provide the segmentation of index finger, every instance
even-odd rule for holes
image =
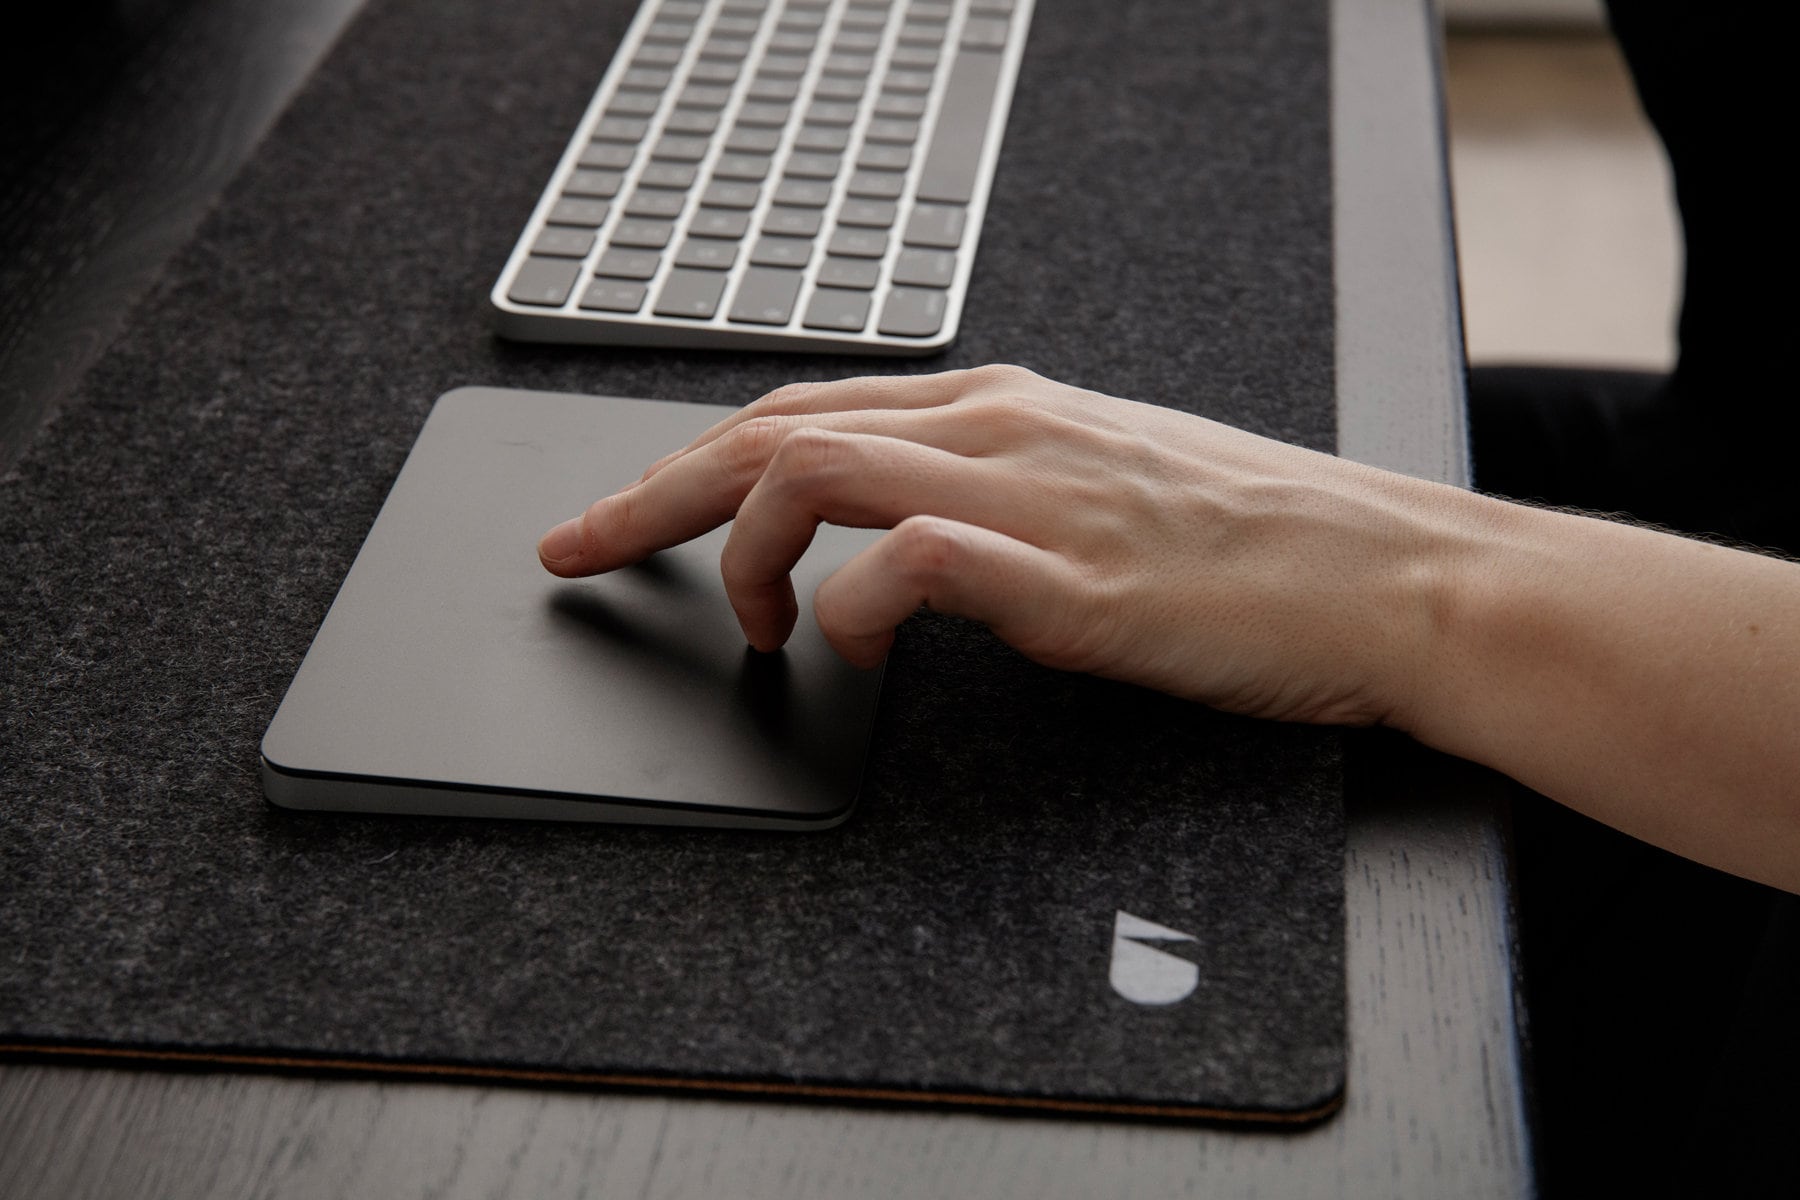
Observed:
[[[546,569],[562,577],[579,577],[608,571],[640,561],[659,550],[693,539],[732,519],[786,438],[802,424],[889,437],[907,442],[918,435],[916,410],[853,408],[822,412],[813,420],[765,413],[721,427],[713,437],[667,459],[668,470],[658,470],[618,492],[593,502],[581,515],[550,530],[538,543],[539,558]]]
[[[747,421],[769,416],[800,416],[868,409],[918,409],[946,405],[967,394],[971,386],[971,371],[961,370],[918,376],[864,376],[834,381],[792,383],[767,394],[715,424],[690,443],[649,465],[641,479],[648,480],[675,460],[710,443]]]

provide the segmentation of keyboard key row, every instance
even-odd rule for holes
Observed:
[[[866,330],[873,302],[875,263],[828,258],[801,322],[805,328],[852,333]],[[766,326],[789,325],[805,278],[802,271],[772,264],[750,266],[738,284],[728,316],[730,322]],[[657,265],[655,255],[636,255],[613,248],[603,256],[603,272],[593,279],[579,301],[581,309],[633,315],[643,309]],[[716,316],[732,275],[720,270],[678,265],[664,279],[652,311],[655,316],[707,321]],[[947,309],[947,294],[938,287],[911,287],[898,270],[877,330],[891,336],[930,337],[940,329]],[[561,306],[579,277],[579,265],[563,260],[531,258],[519,270],[510,294],[516,302]]]
[[[579,208],[559,201],[533,252],[563,257],[585,257],[593,244],[593,232],[603,226],[610,207],[604,202],[588,202]],[[738,239],[748,231],[749,218],[761,191],[751,184],[709,187],[689,229],[707,237]],[[620,226],[637,245],[646,239],[665,242],[682,210],[679,193],[639,192],[627,207]],[[811,237],[821,230],[825,201],[810,194],[783,189],[765,214],[761,228],[766,232]],[[966,223],[966,212],[959,207],[918,205],[907,226],[905,244],[947,249],[957,249]],[[850,230],[883,231],[893,226],[898,208],[894,200],[846,198],[838,214],[837,224]]]

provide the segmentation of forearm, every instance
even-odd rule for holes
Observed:
[[[1429,745],[1496,767],[1548,796],[1656,845],[1791,890],[1800,890],[1800,566],[1630,526],[1470,497],[1464,539],[1445,551],[1449,558],[1431,642],[1394,720]]]

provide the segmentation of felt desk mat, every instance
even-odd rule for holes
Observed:
[[[632,13],[624,3],[377,0],[352,29],[4,487],[0,511],[0,1042],[15,1050],[677,1086],[1292,1121],[1330,1112],[1343,1088],[1342,813],[1338,742],[1327,732],[1248,721],[1024,662],[978,628],[927,616],[907,623],[891,658],[860,812],[838,831],[802,836],[304,815],[267,807],[257,787],[256,744],[435,397],[464,382],[737,405],[786,380],[1017,361],[1058,379],[1193,411],[1320,449],[1334,446],[1326,9],[1322,0],[1042,0],[1034,22],[958,343],[925,362],[514,345],[489,335],[485,295]],[[1196,963],[1194,992],[1177,1004],[1136,1005],[1110,984],[1116,957]],[[1125,922],[1119,912],[1192,937],[1172,941]]]

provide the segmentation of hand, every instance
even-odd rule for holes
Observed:
[[[1195,417],[1060,385],[1014,367],[989,367],[920,378],[872,378],[785,387],[736,413],[620,491],[548,533],[538,547],[546,568],[568,577],[619,568],[737,517],[721,560],[727,591],[751,644],[770,651],[787,639],[798,613],[789,575],[822,521],[892,530],[828,578],[813,599],[821,632],[851,662],[874,666],[892,642],[894,628],[919,606],[983,621],[1021,652],[1045,664],[1143,684],[1231,711],[1295,721],[1391,724],[1440,749],[1492,766],[1565,803],[1658,845],[1796,891],[1800,884],[1800,683],[1800,566],[1620,524],[1502,502],[1281,444]]]
[[[1136,682],[1238,712],[1303,721],[1366,723],[1387,720],[1431,622],[1430,573],[1414,568],[1443,538],[1431,515],[1463,495],[1259,437],[1193,416],[1072,388],[1008,366],[921,377],[871,378],[784,387],[741,410],[647,470],[641,480],[546,534],[538,550],[547,569],[575,577],[622,567],[737,517],[721,560],[726,590],[751,645],[773,651],[790,635],[798,612],[789,574],[822,522],[893,530],[822,583],[813,602],[822,634],[848,661],[872,667],[887,653],[896,626],[919,607],[976,619],[1020,651],[1044,664]]]

